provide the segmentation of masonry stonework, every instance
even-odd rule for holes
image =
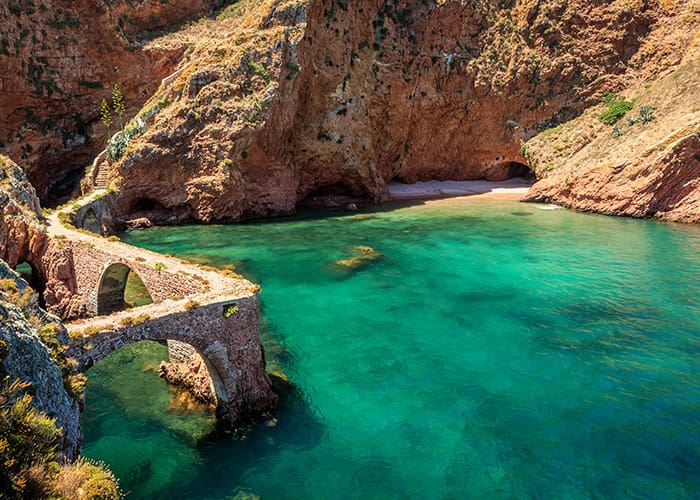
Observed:
[[[203,292],[205,288],[204,283],[193,276],[178,272],[169,271],[166,262],[154,262],[144,259],[136,248],[123,244],[118,245],[125,247],[125,253],[120,253],[90,246],[80,241],[52,240],[42,256],[42,267],[46,289],[44,294],[48,310],[66,319],[88,316],[94,316],[103,312],[98,310],[100,286],[107,271],[116,264],[122,264],[137,274],[148,290],[154,302],[158,303],[166,299],[179,298]],[[112,301],[118,301],[119,297],[114,297]]]
[[[264,352],[259,337],[259,306],[256,286],[241,277],[223,274],[213,269],[199,267],[175,258],[59,226],[60,222],[54,216],[49,225],[49,232],[52,236],[34,263],[45,286],[44,297],[48,309],[63,318],[83,320],[67,324],[70,339],[68,355],[76,359],[80,370],[84,371],[108,354],[126,345],[143,340],[171,341],[173,361],[200,360],[195,368],[197,387],[207,387],[216,405],[218,421],[222,424],[233,428],[246,425],[275,408],[277,399],[271,388],[271,382],[265,370]],[[130,270],[140,277],[154,302],[145,306],[124,310],[124,288]]]
[[[192,346],[205,362],[215,390],[217,402],[217,415],[221,421],[235,427],[247,424],[275,406],[278,397],[271,391],[269,378],[265,371],[264,354],[259,339],[259,308],[257,294],[231,301],[220,301],[185,310],[172,311],[157,317],[151,317],[147,319],[106,323],[103,330],[96,333],[81,335],[69,326],[72,336],[68,354],[77,360],[79,370],[85,371],[95,363],[110,353],[126,345],[143,340],[174,340]],[[224,316],[224,309],[236,305],[236,312],[228,317]]]

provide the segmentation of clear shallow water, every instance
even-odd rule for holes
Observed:
[[[700,228],[594,216],[513,203],[475,199],[461,206],[416,206],[359,216],[303,217],[244,225],[160,228],[128,234],[126,242],[220,266],[231,266],[262,285],[263,323],[269,370],[283,370],[300,390],[282,403],[276,427],[256,427],[243,442],[225,437],[197,442],[193,439],[212,423],[204,413],[168,414],[168,388],[142,365],[164,358],[163,346],[142,344],[114,353],[133,361],[105,359],[89,372],[84,453],[110,463],[133,498],[225,498],[248,491],[266,498],[695,498],[700,497]],[[333,261],[355,257],[357,245],[370,245],[383,255],[352,272],[335,265]]]

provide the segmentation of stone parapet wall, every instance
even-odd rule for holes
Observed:
[[[179,298],[204,292],[206,284],[203,280],[182,272],[172,272],[168,270],[167,257],[162,256],[163,262],[154,262],[153,254],[121,243],[117,244],[124,247],[124,253],[120,254],[108,249],[115,244],[106,241],[103,248],[80,241],[59,241],[53,240],[42,257],[42,268],[47,291],[45,295],[47,306],[51,311],[65,318],[71,318],[98,314],[98,294],[103,273],[112,265],[119,263],[128,266],[143,282],[155,303],[172,298]],[[140,256],[141,251],[146,257]],[[96,238],[97,242],[104,241]]]

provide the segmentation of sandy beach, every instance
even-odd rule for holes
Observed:
[[[495,195],[500,198],[519,199],[529,190],[532,183],[521,178],[514,178],[500,182],[493,182],[481,180],[459,181],[434,181],[418,182],[414,184],[390,183],[388,187],[391,198],[395,200],[443,198],[476,195]]]

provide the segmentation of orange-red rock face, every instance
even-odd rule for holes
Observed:
[[[141,50],[126,39],[145,29],[159,29],[186,20],[211,9],[217,0],[188,0],[184,2],[163,2],[156,0],[101,2],[93,0],[43,0],[39,2],[23,2],[11,0],[0,3],[0,93],[0,152],[8,155],[24,168],[42,200],[73,186],[69,173],[90,163],[95,154],[103,148],[106,131],[99,123],[99,106],[102,98],[109,98],[114,83],[122,87],[130,114],[137,110],[158,87],[162,78],[172,72],[181,52],[164,50]]]
[[[451,1],[433,3],[409,2],[314,0],[308,3],[262,1],[256,21],[222,39],[192,53],[192,62],[174,84],[157,95],[168,97],[171,104],[154,119],[149,131],[134,143],[118,168],[121,192],[115,197],[117,215],[126,218],[140,205],[157,206],[164,216],[178,214],[205,221],[243,218],[288,213],[309,194],[336,193],[382,200],[386,183],[392,180],[479,179],[501,180],[512,175],[525,160],[520,151],[522,141],[550,125],[574,117],[597,100],[604,91],[622,89],[630,78],[646,78],[679,61],[692,35],[670,27],[683,26],[683,7],[655,2],[597,1],[590,2],[534,1],[504,3]]]
[[[700,223],[700,131],[672,144],[653,160],[621,168],[602,167],[588,170],[581,175],[569,176],[565,181],[562,175],[554,175],[537,183],[525,197],[523,201],[551,202],[579,210],[626,216],[650,218],[687,223]]]
[[[178,41],[177,33],[164,44],[150,43],[147,50],[137,43],[140,35],[195,17],[222,2],[211,0],[189,0],[175,3],[150,0],[112,2],[49,0],[42,8],[18,7],[12,2],[0,5],[0,64],[9,69],[0,78],[0,106],[6,119],[0,122],[0,147],[23,165],[43,200],[59,191],[73,168],[87,164],[104,143],[105,131],[98,119],[99,103],[114,83],[120,83],[133,114],[160,84],[162,78],[172,73],[185,49],[189,60],[178,65],[183,70],[159,89],[150,104],[164,98],[146,133],[134,139],[114,171],[120,190],[114,197],[116,216],[126,219],[142,213],[161,221],[241,219],[290,213],[300,201],[312,195],[341,194],[383,200],[386,182],[434,179],[504,179],[522,171],[521,143],[542,130],[577,116],[606,91],[619,91],[636,81],[649,81],[682,59],[697,25],[698,3],[669,0],[544,0],[400,2],[377,0],[276,0],[244,1],[221,35]]]
[[[526,201],[549,201],[575,209],[617,215],[652,218],[681,222],[700,222],[700,105],[700,43],[695,43],[687,52],[682,62],[652,82],[637,85],[625,90],[625,96],[634,107],[613,125],[604,124],[599,117],[606,107],[604,103],[587,111],[576,119],[544,132],[533,138],[524,146],[531,164],[541,178],[525,197]],[[643,109],[649,118],[641,120]]]
[[[0,258],[13,268],[18,264],[26,261],[34,262],[45,246],[48,239],[44,229],[39,221],[40,211],[39,203],[34,190],[27,180],[22,170],[14,162],[0,155]]]

